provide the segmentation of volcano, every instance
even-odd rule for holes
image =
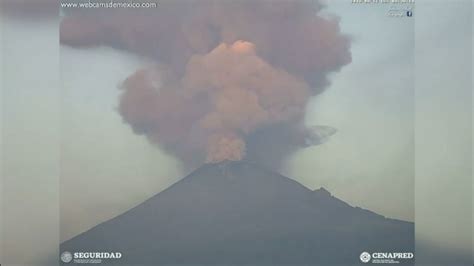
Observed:
[[[368,210],[352,206],[336,198],[323,188],[313,191],[291,179],[251,163],[243,161],[227,161],[202,166],[178,182],[134,208],[83,233],[61,244],[61,252],[122,252],[121,260],[104,260],[103,263],[122,265],[360,265],[359,255],[363,252],[414,252],[414,223],[386,218]]]

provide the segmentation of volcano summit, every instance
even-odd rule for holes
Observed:
[[[313,191],[291,179],[244,161],[235,162],[228,161],[204,165],[167,189],[128,211],[85,232],[61,244],[61,252],[122,252],[121,260],[104,260],[103,263],[122,265],[308,265],[360,265],[359,255],[364,252],[414,252],[414,223],[386,218],[367,210],[352,206],[336,198],[323,188]]]

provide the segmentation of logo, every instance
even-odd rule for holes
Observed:
[[[362,252],[360,256],[360,260],[364,263],[368,263],[371,259],[371,255],[367,252]]]
[[[405,260],[410,260],[414,259],[414,254],[410,252],[373,252],[375,253],[362,252],[360,255],[360,261],[364,263],[368,263],[370,262],[376,264],[387,264],[401,263]]]
[[[98,264],[103,262],[107,260],[114,260],[121,259],[122,257],[122,253],[120,252],[76,252],[72,253],[66,251],[61,254],[60,258],[62,262],[67,263],[74,262],[72,263],[79,264]]]
[[[63,252],[60,257],[61,261],[65,263],[68,263],[72,261],[73,257],[73,255],[69,252],[65,251],[67,252]]]

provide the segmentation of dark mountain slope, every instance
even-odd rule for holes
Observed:
[[[414,224],[386,218],[369,211],[353,207],[334,197],[324,189],[313,191],[293,180],[250,163],[241,161],[204,165],[180,181],[136,207],[77,236],[61,245],[61,251],[119,251],[123,253],[123,259],[105,262],[128,265],[169,265],[180,264],[193,265],[268,264],[307,265],[358,264],[360,252],[414,252]]]

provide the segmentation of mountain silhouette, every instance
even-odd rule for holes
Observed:
[[[61,252],[100,252],[104,251],[121,252],[123,257],[118,260],[104,260],[103,263],[122,265],[360,265],[359,255],[363,252],[414,252],[414,223],[386,218],[373,212],[349,205],[333,196],[324,188],[313,191],[291,179],[248,162],[243,161],[235,162],[228,161],[202,166],[178,182],[134,208],[83,233],[61,244]]]

